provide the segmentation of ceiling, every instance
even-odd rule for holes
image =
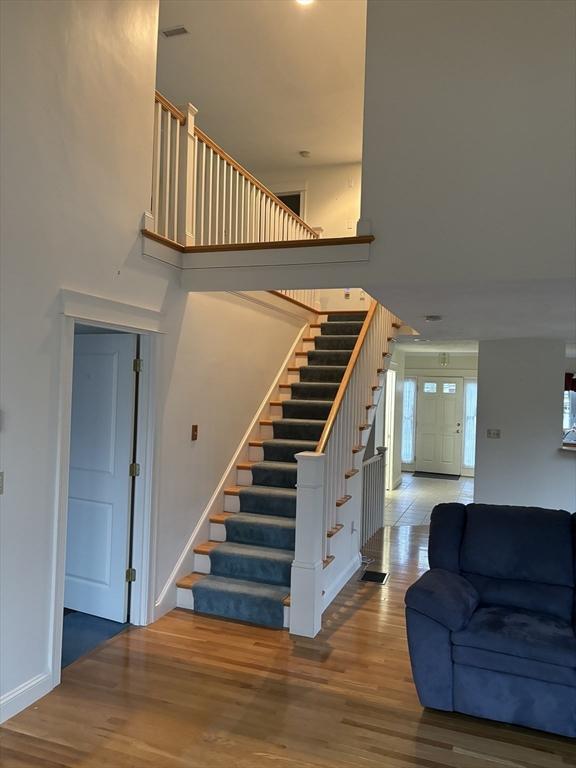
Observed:
[[[305,7],[293,0],[160,0],[160,31],[183,24],[190,34],[167,38],[160,32],[158,49],[157,89],[178,106],[191,101],[198,109],[197,124],[249,170],[304,167],[308,164],[321,165],[361,161],[366,9],[366,0],[318,0]],[[311,152],[308,160],[298,156],[301,149]]]

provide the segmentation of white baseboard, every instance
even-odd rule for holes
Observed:
[[[363,560],[359,551],[352,559],[348,565],[340,574],[336,580],[326,588],[323,600],[323,611],[325,611],[331,603],[360,567]]]
[[[17,687],[3,695],[0,699],[0,724],[17,714],[51,691],[53,688],[51,673],[45,672],[34,677]]]

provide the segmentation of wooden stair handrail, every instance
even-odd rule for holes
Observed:
[[[183,125],[186,123],[186,117],[182,111],[181,111],[159,92],[160,91],[155,90],[155,102],[160,103],[165,110],[166,110]]]
[[[314,453],[324,453],[329,438],[335,423],[338,413],[340,409],[353,371],[366,338],[369,328],[376,313],[378,302],[373,300],[360,332],[344,374],[324,428],[319,442]]]
[[[246,169],[242,166],[211,138],[199,128],[195,124],[194,129],[194,133],[198,139],[208,146],[239,173],[256,187],[279,207],[285,211],[292,219],[303,227],[312,235],[313,239],[318,239],[319,235],[272,192]]]

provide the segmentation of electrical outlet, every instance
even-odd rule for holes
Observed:
[[[488,429],[487,430],[487,438],[492,439],[500,439],[501,437],[501,429],[490,428]]]

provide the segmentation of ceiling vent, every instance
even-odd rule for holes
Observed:
[[[188,34],[188,30],[184,26],[180,25],[180,26],[162,30],[163,35],[168,38],[176,36]]]

